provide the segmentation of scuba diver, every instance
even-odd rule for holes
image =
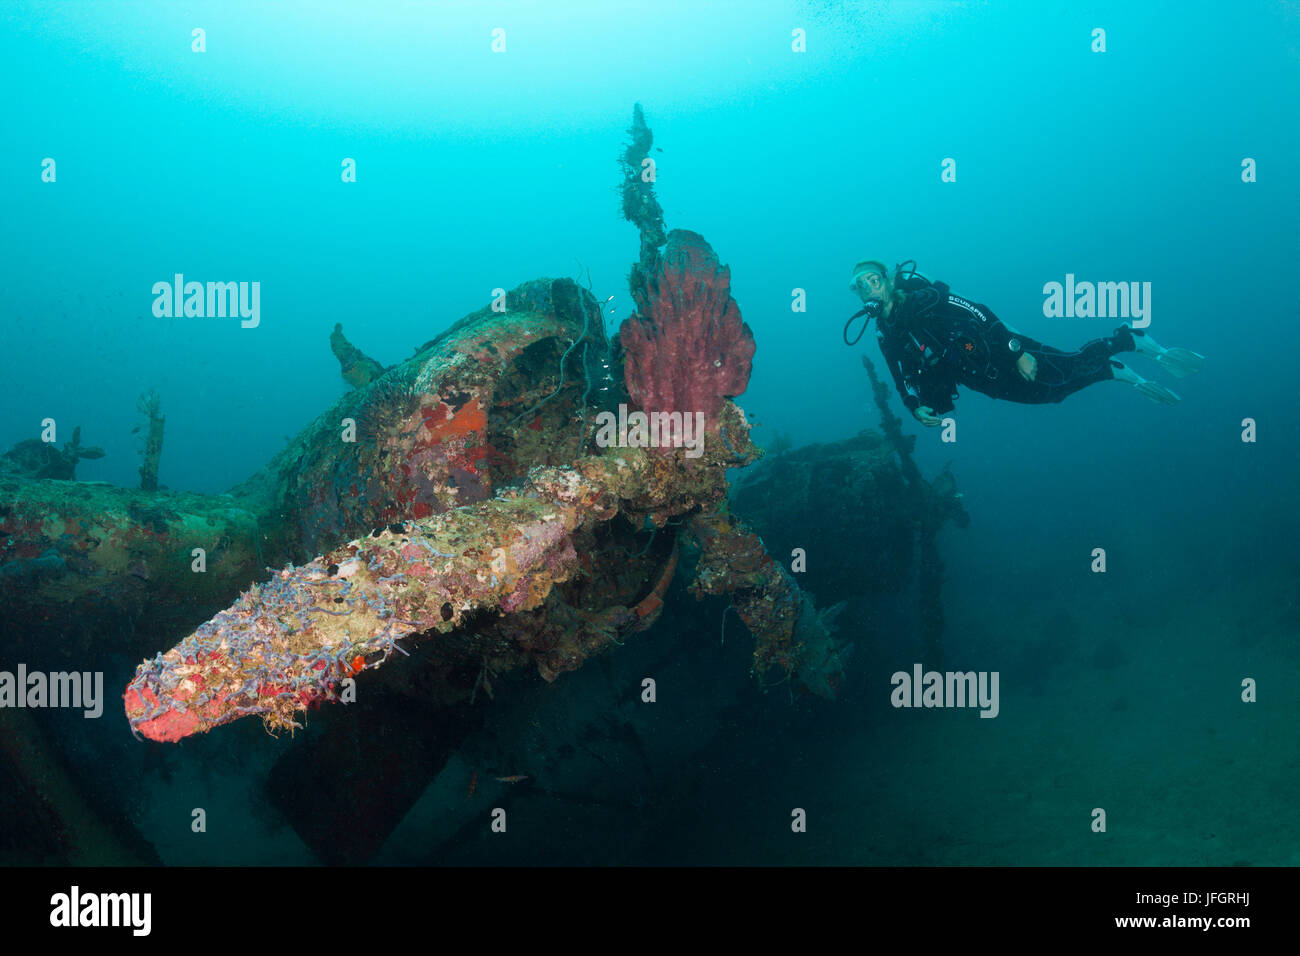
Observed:
[[[903,403],[917,420],[928,426],[941,425],[940,415],[953,410],[959,384],[999,399],[1031,404],[1056,402],[1093,383],[1112,379],[1130,385],[1154,402],[1172,405],[1181,399],[1169,388],[1141,377],[1112,356],[1133,351],[1150,358],[1179,379],[1201,369],[1205,357],[1186,349],[1161,347],[1144,330],[1122,325],[1110,336],[1092,340],[1073,352],[1064,352],[1045,345],[1005,325],[989,308],[952,293],[946,283],[929,281],[917,273],[912,259],[895,267],[893,277],[879,260],[862,260],[854,266],[850,290],[858,294],[865,306],[845,323],[844,342],[856,346],[873,318],[877,321],[877,338]],[[858,335],[850,341],[849,328],[859,317],[864,319]]]

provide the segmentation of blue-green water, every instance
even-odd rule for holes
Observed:
[[[890,675],[917,662],[915,622],[901,607],[853,603],[840,631],[859,646],[836,704],[760,694],[750,681],[743,628],[717,641],[723,604],[697,604],[677,586],[650,648],[625,647],[548,688],[531,675],[512,689],[518,700],[448,764],[377,853],[376,861],[1295,865],[1300,601],[1296,590],[1300,429],[1294,417],[1300,198],[1300,12],[1293,3],[1102,3],[1083,9],[981,3],[567,3],[503,4],[6,3],[0,10],[0,62],[6,118],[0,149],[1,446],[39,436],[43,418],[77,426],[106,456],[79,464],[78,480],[137,484],[137,395],[156,388],[168,418],[160,478],[167,487],[218,494],[252,474],[346,389],[327,341],[335,322],[379,362],[394,363],[505,288],[537,276],[581,276],[620,318],[632,310],[625,274],[637,255],[636,230],[619,216],[617,157],[636,101],[656,135],[657,191],[669,226],[701,232],[731,269],[734,294],[759,344],[744,406],[761,445],[784,433],[797,445],[842,440],[879,423],[858,353],[880,360],[871,336],[846,349],[840,328],[859,303],[845,286],[858,259],[908,260],[1025,333],[1064,349],[1110,332],[1120,319],[1046,317],[1043,285],[1067,279],[1151,283],[1151,335],[1207,355],[1206,370],[1174,386],[1183,401],[1166,408],[1106,381],[1055,405],[1023,406],[962,390],[955,443],[915,424],[892,396],[927,477],[951,461],[971,523],[942,531],[946,664],[1002,674],[1000,715],[890,708]],[[263,796],[270,766],[294,743],[241,724],[160,753],[132,740],[115,698],[139,656],[126,635],[104,634],[107,711],[98,721],[52,719],[52,736],[111,826],[140,835],[165,863],[309,863],[317,859]],[[260,322],[155,316],[153,286],[175,276],[261,283]],[[488,781],[529,746],[593,752],[529,791]],[[499,792],[510,797],[519,835],[507,850],[492,842],[484,815]],[[651,715],[638,702],[636,684],[650,666],[682,675]],[[608,762],[629,728],[643,754],[634,770]],[[8,660],[24,621],[2,619],[0,667]],[[201,837],[189,827],[195,805],[222,821]],[[808,809],[808,833],[789,832],[793,807]],[[1096,807],[1108,810],[1107,833],[1090,830]],[[1090,570],[1094,548],[1107,550],[1106,574]],[[1258,682],[1258,702],[1241,701],[1244,679]]]

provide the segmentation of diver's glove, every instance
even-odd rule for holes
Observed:
[[[942,419],[935,416],[932,408],[928,406],[919,406],[911,411],[916,420],[929,427],[934,427],[942,424]]]

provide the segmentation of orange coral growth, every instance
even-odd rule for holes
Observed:
[[[435,442],[442,442],[485,430],[487,423],[487,411],[476,397],[457,409],[443,402],[423,408],[421,412],[425,428],[429,431],[431,440]]]

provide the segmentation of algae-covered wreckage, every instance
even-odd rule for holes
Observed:
[[[862,593],[851,578],[820,578],[806,591],[787,567],[793,546],[818,541],[820,568],[880,568],[856,581],[868,589],[905,590],[917,540],[931,591],[925,594],[932,644],[939,635],[935,530],[945,518],[964,518],[947,483],[922,481],[881,396],[888,438],[870,431],[846,443],[789,451],[759,464],[732,490],[727,474],[759,460],[744,411],[732,400],[746,390],[756,343],[730,291],[730,275],[703,238],[685,230],[666,231],[650,177],[641,175],[653,139],[638,105],[624,157],[623,212],[640,230],[640,255],[628,276],[636,311],[608,338],[601,303],[571,279],[533,279],[458,322],[390,369],[364,356],[336,326],[329,341],[352,388],[260,472],[223,496],[119,488],[19,475],[0,476],[0,594],[8,656],[56,637],[77,660],[142,652],[189,635],[139,665],[124,694],[127,723],[136,736],[169,743],[254,715],[272,732],[296,730],[310,708],[370,692],[420,700],[421,713],[449,715],[423,775],[386,791],[391,819],[340,856],[338,836],[312,838],[322,810],[292,821],[323,858],[355,860],[369,856],[470,727],[463,713],[494,699],[504,675],[534,670],[548,683],[653,626],[686,578],[694,596],[722,595],[754,637],[752,672],[758,682],[832,698],[843,681],[844,645],[833,624],[841,601]],[[63,789],[41,785],[51,774],[39,731],[6,719],[3,767],[65,835],[64,856],[94,827],[70,777]],[[268,785],[299,803],[311,775],[336,762],[327,738],[293,742]],[[703,432],[691,448],[635,440],[637,412],[666,423],[698,416]],[[825,507],[830,487],[844,507],[833,515]]]

